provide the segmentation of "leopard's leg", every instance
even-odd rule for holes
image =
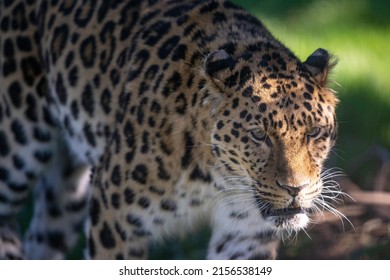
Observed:
[[[31,142],[21,143],[22,138],[15,141],[15,136],[11,131],[6,131],[7,127],[12,126],[16,121],[9,118],[3,118],[0,122],[0,190],[0,259],[17,259],[24,258],[17,223],[17,216],[19,212],[25,205],[28,199],[31,189],[39,177],[40,171],[43,165],[34,155],[44,155],[39,153],[44,150],[47,156],[51,150],[44,144],[32,144]],[[23,136],[27,138],[31,135],[27,134],[19,134],[16,138]],[[23,130],[27,129],[21,123],[18,129]],[[4,103],[0,102],[0,107]],[[44,159],[39,156],[37,158]]]
[[[18,231],[18,227],[15,220],[9,221],[11,220],[2,220],[0,223],[0,259],[23,259],[24,257],[22,251],[22,247]]]
[[[0,204],[0,259],[17,259],[24,258],[17,223],[17,216],[21,209],[26,205],[31,189],[39,179],[40,172],[44,165],[40,160],[46,161],[46,156],[50,154],[50,148],[44,143],[38,143],[34,144],[30,142],[20,143],[22,138],[16,141],[12,132],[6,131],[8,127],[16,123],[13,119],[4,119],[0,121]],[[18,129],[27,131],[27,128],[20,123]],[[31,136],[28,133],[17,136],[23,135],[27,139]],[[0,102],[0,107],[5,103]],[[34,126],[39,131],[38,125]]]
[[[220,205],[215,208],[213,219],[213,231],[208,250],[208,259],[276,259],[279,242],[279,238],[272,226],[263,219],[257,207],[253,204],[231,202],[224,205]]]
[[[35,1],[0,1],[0,21],[1,25],[0,46],[0,258],[23,258],[22,248],[16,224],[16,216],[25,203],[41,171],[50,160],[50,142],[52,130],[55,125],[47,112],[47,99],[46,80],[44,76],[44,70],[35,37],[37,28],[34,18],[35,8]]]
[[[110,171],[99,169],[95,175],[90,204],[90,210],[87,229],[88,246],[86,254],[86,259],[146,259],[148,256],[148,252],[152,229],[153,226],[151,220],[141,218],[147,216],[147,212],[141,204],[142,199],[138,196],[134,190],[136,187],[130,182],[122,187],[112,184],[111,179]]]
[[[142,220],[137,218],[138,215],[130,213],[120,215],[119,211],[111,208],[107,205],[112,203],[112,197],[105,197],[104,195],[92,196],[91,202],[89,226],[87,231],[88,239],[88,248],[86,254],[86,259],[101,259],[105,260],[112,259],[147,259],[150,240],[150,231],[146,229],[146,226]],[[128,197],[119,198],[124,204],[126,199],[131,199]],[[105,202],[105,198],[109,199]]]
[[[15,150],[17,143],[13,142],[11,135],[5,133],[5,125],[10,123],[9,119],[3,118],[0,117],[0,259],[24,259],[20,238],[19,228],[17,224],[17,215],[27,201],[32,181],[26,177],[26,170],[20,166],[25,164],[25,162],[18,154]],[[0,99],[0,111],[1,111],[3,103]],[[33,171],[32,173],[27,173],[31,176],[34,175]],[[15,168],[15,163],[19,168]]]
[[[68,251],[73,248],[84,229],[84,225],[88,210],[89,191],[90,181],[90,169],[87,165],[77,162],[64,145],[59,145],[56,159],[41,177],[35,189],[34,197],[35,201],[34,215],[27,233],[24,247],[27,258],[32,259],[63,259]]]
[[[0,259],[19,259],[25,257],[35,259],[53,259],[63,258],[65,254],[75,243],[82,232],[88,205],[88,192],[90,181],[90,169],[84,164],[71,162],[71,156],[65,152],[60,155],[51,143],[39,143],[22,146],[13,143],[9,150],[10,157],[3,157],[0,165]],[[26,235],[27,238],[23,252],[16,224],[16,216],[27,200],[32,186],[35,186],[34,207],[34,214],[28,231]],[[33,155],[43,151],[38,161]],[[39,160],[44,160],[46,164],[39,164]],[[7,139],[7,143],[11,141],[7,137],[1,140]]]

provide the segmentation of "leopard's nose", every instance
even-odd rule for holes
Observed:
[[[298,185],[289,185],[279,181],[277,178],[276,181],[277,186],[287,191],[291,196],[296,197],[299,193],[301,191],[308,186],[309,186],[309,182],[303,182],[302,184]]]

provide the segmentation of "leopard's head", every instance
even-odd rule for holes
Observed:
[[[322,207],[322,195],[330,195],[323,185],[323,165],[336,138],[337,130],[335,111],[337,99],[332,91],[327,88],[327,76],[334,64],[326,50],[319,49],[312,54],[302,63],[288,51],[278,52],[277,47],[267,46],[267,50],[262,52],[243,53],[239,56],[230,54],[223,50],[214,51],[206,57],[203,66],[208,88],[210,92],[211,114],[214,119],[214,126],[211,141],[222,183],[229,189],[236,189],[237,198],[243,197],[242,193],[248,193],[266,221],[270,222],[276,230],[297,230],[306,226],[309,222],[308,213],[312,210]]]

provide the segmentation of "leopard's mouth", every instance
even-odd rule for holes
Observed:
[[[289,231],[292,230],[299,230],[306,227],[309,222],[309,211],[311,210],[295,205],[290,205],[289,207],[283,208],[278,209],[270,207],[262,211],[263,218],[267,221],[272,223],[276,230],[284,229]]]
[[[277,209],[269,208],[263,211],[262,213],[265,218],[270,217],[279,217],[283,216],[287,217],[289,216],[293,216],[297,214],[306,214],[308,211],[309,210],[304,208],[298,207],[286,207],[288,208]]]
[[[308,225],[311,208],[302,207],[304,206],[294,199],[288,206],[281,208],[276,208],[269,202],[265,204],[263,199],[262,201],[260,197],[257,197],[260,207],[260,212],[263,217],[266,221],[271,223],[276,230],[284,229],[289,231],[292,230],[299,230],[306,227]]]

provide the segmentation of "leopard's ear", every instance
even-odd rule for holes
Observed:
[[[337,62],[325,49],[319,48],[309,56],[303,64],[306,69],[317,82],[321,86],[326,86],[328,79],[329,74],[333,68],[337,63]]]
[[[235,59],[223,49],[222,49],[211,52],[207,55],[204,61],[203,68],[204,72],[215,84],[219,86],[223,86],[224,81],[229,75],[230,77],[231,70],[235,67],[236,63]]]

